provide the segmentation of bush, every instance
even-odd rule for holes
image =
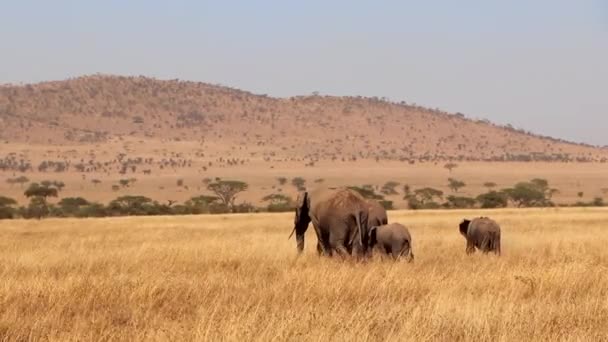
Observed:
[[[467,197],[459,196],[453,196],[451,195],[447,197],[447,202],[443,205],[447,208],[462,209],[468,208],[472,208],[474,207],[476,203],[475,199]]]
[[[540,180],[533,180],[533,182],[523,182],[517,183],[513,188],[502,190],[518,207],[541,207],[550,206],[554,205],[547,199],[547,188],[544,183],[540,184]]]
[[[0,196],[0,219],[13,219],[16,213],[16,209],[13,206],[17,204],[17,203],[14,199],[2,196]]]
[[[254,206],[250,203],[246,202],[243,202],[233,207],[233,212],[236,213],[248,213],[259,212],[259,210]]]
[[[508,203],[508,195],[503,192],[491,191],[487,193],[482,194],[477,197],[477,202],[479,202],[481,207],[485,209],[492,208],[502,208],[507,207]]]

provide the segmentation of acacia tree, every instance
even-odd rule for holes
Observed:
[[[458,164],[452,163],[451,162],[446,164],[445,163],[444,168],[445,168],[451,173],[453,169],[458,167]]]
[[[225,206],[231,210],[234,210],[234,202],[238,193],[248,190],[248,184],[244,182],[240,181],[230,180],[219,180],[208,184],[207,188],[217,196]]]
[[[65,183],[61,181],[56,181],[44,180],[40,182],[41,185],[48,188],[52,187],[56,188],[58,192],[61,192],[64,187],[65,187]]]
[[[41,185],[37,183],[32,183],[29,187],[24,193],[25,196],[30,199],[30,204],[28,210],[31,214],[39,219],[47,215],[49,211],[48,208],[47,197],[57,197],[58,193],[58,189],[49,185]]]
[[[404,199],[408,201],[408,206],[412,209],[427,209],[438,208],[439,204],[433,201],[436,198],[441,199],[443,196],[443,192],[439,190],[427,187],[425,188],[417,189],[405,195]]]
[[[448,178],[448,187],[454,192],[458,192],[458,190],[466,186],[466,185],[467,184],[462,181],[452,178]]]
[[[399,184],[398,182],[392,181],[388,181],[383,185],[380,192],[386,195],[397,195],[398,193],[396,189],[396,188]]]

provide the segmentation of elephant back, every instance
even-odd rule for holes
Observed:
[[[367,211],[367,206],[364,198],[358,193],[352,190],[348,189],[340,189],[328,198],[328,207],[336,209],[356,209],[363,210]]]
[[[325,218],[340,216],[363,215],[367,225],[367,220],[368,208],[364,198],[361,195],[354,191],[349,189],[342,188],[340,189],[332,189],[311,195],[311,216],[315,217],[321,220]]]
[[[496,221],[486,217],[474,218],[469,225],[469,232],[474,233],[495,233],[500,234],[500,227]]]

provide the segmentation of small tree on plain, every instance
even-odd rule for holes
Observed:
[[[234,204],[237,194],[244,191],[248,190],[248,184],[244,182],[240,181],[230,180],[219,180],[211,183],[207,186],[208,190],[212,191],[222,202],[225,206],[233,210],[234,208]]]
[[[29,210],[31,214],[39,219],[47,215],[49,211],[48,209],[47,198],[50,197],[57,197],[58,193],[57,189],[49,185],[41,185],[37,183],[32,183],[24,193],[25,196],[30,199]]]
[[[454,192],[458,192],[459,190],[460,189],[466,186],[466,182],[465,184],[464,182],[453,178],[449,178],[448,181],[448,187]]]
[[[394,181],[387,181],[382,187],[380,191],[382,193],[386,195],[397,195],[398,193],[396,189],[397,186],[399,186],[399,183]]]
[[[458,166],[458,164],[452,163],[448,163],[444,165],[444,169],[445,168],[451,173],[453,169],[457,168]]]

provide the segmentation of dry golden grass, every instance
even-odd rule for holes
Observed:
[[[2,221],[0,227],[0,339],[72,341],[101,340],[292,340],[374,340],[413,341],[500,340],[504,341],[557,340],[595,341],[608,339],[608,209],[545,209],[541,210],[507,210],[484,212],[503,225],[503,257],[464,254],[464,239],[458,234],[457,224],[462,217],[480,214],[468,211],[390,212],[389,219],[407,224],[412,232],[416,261],[411,264],[381,260],[360,264],[317,257],[313,250],[314,234],[309,234],[305,256],[295,257],[295,240],[287,241],[292,221],[291,214],[97,219],[84,220]]]

